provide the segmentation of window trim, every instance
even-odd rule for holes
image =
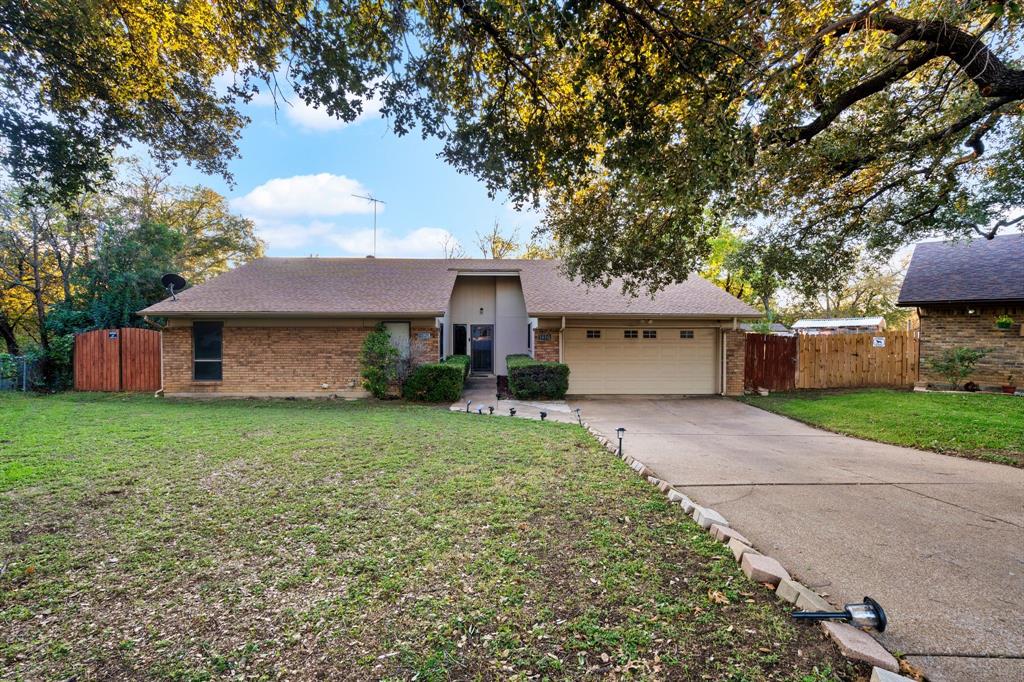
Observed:
[[[639,329],[623,329],[623,338],[629,340],[639,339]]]
[[[598,340],[602,338],[602,330],[598,329],[585,329],[585,338],[589,340]]]
[[[223,321],[196,320],[192,324],[192,381],[200,383],[219,383],[223,382],[223,331],[224,325]],[[196,328],[199,325],[217,329],[220,337],[220,348],[219,357],[215,358],[197,358],[197,342],[198,340]],[[204,363],[215,364],[219,366],[219,378],[198,378],[196,372],[196,366],[200,363]]]
[[[695,331],[691,329],[679,329],[679,338],[683,340],[693,340],[695,337]]]
[[[643,329],[642,336],[643,339],[652,340],[657,340],[657,329]]]

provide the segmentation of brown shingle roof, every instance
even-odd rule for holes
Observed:
[[[517,271],[520,276],[528,313],[532,316],[583,315],[716,316],[759,317],[759,313],[721,289],[696,276],[658,292],[654,298],[644,295],[634,298],[622,294],[620,285],[590,289],[568,279],[559,270],[560,262],[548,260],[306,258],[264,258],[249,263],[178,294],[176,302],[168,299],[142,310],[140,314],[158,316],[233,315],[329,316],[334,315],[442,315],[447,307],[458,271]]]
[[[990,240],[980,239],[956,242],[924,242],[916,245],[900,294],[898,304],[904,306],[943,303],[1024,302],[1024,234],[1006,234]]]

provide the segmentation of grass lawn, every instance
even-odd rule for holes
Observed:
[[[814,627],[794,625],[770,593],[744,579],[728,552],[576,426],[464,414],[403,404],[267,401],[180,402],[148,398],[75,394],[47,397],[0,395],[0,615],[0,677],[7,679],[420,679],[580,679],[849,680],[862,673],[839,658]]]
[[[863,438],[1020,466],[1024,466],[1024,400],[1009,396],[975,393],[931,393],[873,389],[861,390],[783,393],[743,398],[750,404],[830,430]]]

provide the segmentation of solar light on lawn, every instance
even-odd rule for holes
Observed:
[[[547,413],[543,411],[540,412],[540,417],[541,421],[544,421],[546,419],[547,415]]]
[[[517,411],[515,407],[510,407],[509,410],[510,416],[514,417],[516,415],[516,411]]]
[[[466,403],[466,413],[469,413],[470,411],[470,406],[472,402],[472,400],[468,400]]]
[[[887,627],[887,616],[879,603],[866,595],[862,603],[845,604],[843,611],[836,612],[818,611],[801,611],[792,613],[793,618],[799,620],[810,620],[814,621],[835,620],[849,623],[857,627],[872,628],[882,633]]]
[[[575,411],[578,421],[580,426],[582,426],[581,412],[581,408],[576,408]]]
[[[624,434],[627,430],[623,427],[617,427],[616,431],[618,439],[618,455],[621,457],[623,453],[623,448],[622,443]]]

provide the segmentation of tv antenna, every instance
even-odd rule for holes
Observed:
[[[352,194],[353,197],[360,198],[368,201],[373,204],[373,256],[376,257],[376,244],[377,222],[377,204],[385,204],[386,202],[377,199],[370,195],[364,195]]]
[[[181,291],[188,285],[185,279],[179,275],[174,273],[169,273],[161,276],[161,283],[169,292],[171,294],[172,300],[176,301],[175,291]]]

